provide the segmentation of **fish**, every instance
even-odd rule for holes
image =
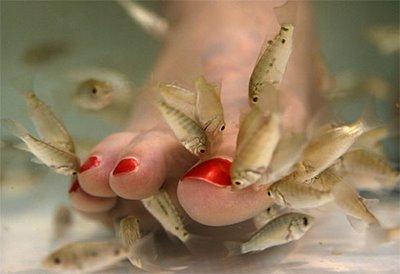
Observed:
[[[177,208],[172,201],[170,196],[165,190],[161,190],[160,192],[154,195],[147,198],[141,200],[144,206],[154,217],[162,226],[167,232],[173,235],[177,238],[184,243],[188,241],[190,236],[189,232],[185,228],[182,217]]]
[[[272,158],[273,153],[277,145],[280,138],[280,126],[281,116],[278,112],[273,112],[266,117],[254,120],[258,125],[257,129],[246,123],[253,123],[253,120],[244,118],[239,130],[238,144],[236,146],[240,148],[239,152],[237,149],[234,159],[232,163],[232,167],[230,172],[231,176],[232,185],[234,189],[242,189],[255,183],[262,178],[267,171],[268,166]],[[258,108],[253,108],[248,115],[253,116],[252,111],[259,112]],[[254,132],[243,132],[243,130],[249,129],[250,127]],[[240,142],[246,142],[242,145]]]
[[[111,105],[112,101],[112,87],[107,83],[103,81],[92,78],[82,82],[78,85],[76,93],[74,96],[74,102],[83,108],[88,110],[97,111],[105,108],[110,105]]]
[[[83,68],[70,71],[66,74],[74,90],[72,97],[72,101],[79,107],[85,110],[97,112],[106,111],[111,115],[115,111],[124,112],[129,109],[134,92],[134,88],[130,80],[120,72],[108,69],[100,68]]]
[[[259,58],[250,77],[248,97],[250,106],[257,104],[262,93],[268,92],[269,84],[275,87],[281,83],[292,51],[294,27],[292,24],[282,24],[278,35],[273,39],[264,44]]]
[[[329,167],[351,147],[360,135],[367,131],[367,128],[364,122],[361,120],[348,125],[336,126],[328,130],[311,140],[305,148],[303,152],[300,160],[291,176],[294,177],[299,181],[306,181],[309,179],[314,177]]]
[[[264,179],[257,182],[255,187],[259,188],[261,186],[267,186],[277,181],[286,176],[294,170],[294,166],[300,159],[303,151],[307,143],[307,136],[303,133],[290,133],[284,135],[280,140],[274,152],[266,174]]]
[[[51,253],[42,260],[42,266],[48,270],[60,272],[68,271],[91,272],[102,270],[115,264],[125,259],[126,259],[127,253],[120,243],[114,240],[107,240],[103,241],[79,242],[70,243],[60,247]]]
[[[153,231],[142,237],[140,229],[139,220],[134,216],[131,215],[126,217],[119,221],[118,235],[118,239],[120,239],[124,247],[127,251],[127,258],[133,265],[145,271],[153,273],[175,271],[182,270],[188,266],[178,265],[161,266],[156,261],[159,255],[158,249],[159,249],[155,241]]]
[[[177,138],[188,151],[197,156],[204,154],[208,151],[209,143],[208,139],[205,133],[202,129],[196,122],[186,115],[178,110],[161,101],[158,105],[158,107],[163,117],[174,133]]]
[[[386,189],[390,190],[396,187],[400,181],[400,172],[393,168],[389,161],[382,155],[374,152],[362,149],[356,149],[348,152],[343,155],[334,166],[339,173],[355,186],[359,189],[379,190]]]
[[[45,41],[40,43],[33,46],[24,52],[22,59],[27,65],[33,66],[37,66],[46,64],[54,60],[64,56],[68,54],[70,50],[70,45],[65,41]]]
[[[195,112],[196,98],[196,94],[190,90],[184,88],[180,86],[174,84],[170,84],[159,82],[157,86],[160,91],[160,93],[165,102],[172,107],[180,111],[192,119],[196,121]]]
[[[215,136],[220,132],[224,131],[225,127],[224,114],[220,96],[221,96],[221,88],[216,85],[207,82],[203,76],[199,76],[195,81],[195,86],[197,91],[196,106],[196,116],[197,120],[200,124],[208,136]]]
[[[280,206],[276,204],[273,204],[252,219],[253,223],[257,230],[258,230],[271,220],[276,217],[280,214],[282,210]]]
[[[313,181],[311,182],[305,183],[294,180],[290,175],[272,184],[266,191],[268,196],[272,198],[278,205],[298,209],[315,208],[326,204],[334,200],[332,192],[334,186],[342,181],[341,177],[337,176],[335,173],[328,169],[317,176],[308,180]]]
[[[59,205],[56,209],[53,216],[54,239],[59,239],[65,235],[68,230],[69,229],[70,229],[73,223],[73,217],[71,212],[69,208],[64,205]]]
[[[74,143],[72,138],[62,121],[58,119],[49,106],[39,99],[33,91],[25,93],[25,98],[27,103],[29,116],[33,122],[36,130],[42,140],[47,143],[60,149],[73,153],[75,152]]]
[[[346,215],[350,223],[355,230],[360,230],[361,226],[365,225],[368,227],[381,227],[379,221],[372,212],[368,209],[367,204],[372,202],[371,201],[360,197],[357,191],[351,185],[344,181],[340,182],[333,187],[332,192],[336,204]],[[363,224],[359,224],[360,220]]]
[[[167,35],[169,28],[169,24],[167,20],[159,15],[147,9],[135,1],[127,0],[115,0],[128,14],[132,19],[142,27],[145,32],[154,37],[161,40]]]
[[[381,54],[385,55],[389,55],[400,51],[400,31],[399,26],[391,25],[378,25],[369,27],[366,31],[366,37],[373,45],[377,47]]]
[[[273,219],[266,224],[259,230],[247,241],[243,243],[238,243],[226,242],[225,244],[231,255],[244,254],[251,252],[258,252],[274,246],[282,245],[299,239],[304,236],[307,231],[312,227],[315,221],[313,216],[300,213],[292,212],[291,213],[287,213]]]
[[[32,154],[38,158],[42,162],[47,166],[56,172],[60,174],[69,176],[77,174],[80,165],[79,160],[75,155],[69,152],[60,149],[49,144],[34,137],[20,124],[10,119],[2,119],[1,122],[2,124],[10,133],[19,138],[26,144]]]

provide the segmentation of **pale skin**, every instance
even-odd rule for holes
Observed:
[[[218,226],[237,223],[255,216],[272,203],[265,192],[257,192],[251,188],[234,192],[226,188],[221,188],[199,180],[189,179],[178,182],[182,175],[198,161],[180,145],[151,102],[154,101],[155,91],[146,87],[139,97],[135,101],[141,103],[134,108],[131,121],[125,131],[110,135],[93,148],[91,155],[98,157],[99,164],[78,174],[81,188],[70,193],[70,200],[75,209],[93,216],[109,218],[110,216],[128,214],[132,211],[143,211],[137,208],[139,200],[156,193],[165,181],[169,192],[178,198],[180,204],[192,219],[205,225]],[[226,126],[222,138],[222,145],[214,154],[220,156],[233,157],[235,148],[240,111],[247,106],[248,82],[262,44],[266,36],[270,39],[280,30],[272,7],[282,5],[286,1],[250,2],[196,2],[180,1],[166,4],[169,16],[174,23],[151,76],[155,80],[175,83],[194,89],[194,79],[202,73],[209,81],[222,82],[222,102],[224,107]],[[315,66],[316,45],[312,31],[312,18],[308,4],[301,3],[299,7],[299,22],[296,27],[301,34],[300,43],[295,43],[293,52],[282,83],[284,109],[283,113],[284,127],[298,130],[302,129],[318,97],[315,87],[319,81]],[[122,159],[135,158],[138,164],[133,171],[114,174],[114,169]]]

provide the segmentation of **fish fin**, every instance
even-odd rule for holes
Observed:
[[[31,162],[42,165],[45,165],[42,161],[35,157],[34,157],[30,159]]]
[[[371,98],[368,98],[366,103],[364,107],[364,109],[358,121],[362,123],[363,127],[363,132],[367,132],[368,131],[382,126],[382,122],[380,118],[378,116],[374,102]]]
[[[29,148],[24,142],[19,142],[21,143],[17,143],[13,145],[13,147],[22,151],[31,152]]]
[[[369,249],[372,249],[385,243],[389,241],[388,232],[388,230],[383,228],[380,223],[373,223],[368,226],[366,230],[365,239],[365,247]]]
[[[362,198],[361,196],[362,201],[366,207],[369,207],[367,208],[377,205],[379,203],[379,199],[370,199]]]
[[[296,25],[297,17],[298,5],[297,1],[291,1],[289,0],[284,4],[278,7],[275,7],[274,10],[275,15],[280,25],[287,24],[289,24]]]
[[[237,256],[242,254],[241,249],[241,243],[239,242],[229,241],[225,241],[224,244],[225,247],[228,251],[229,252],[227,256],[229,257],[233,256]]]
[[[218,249],[218,246],[214,245],[215,241],[210,237],[198,235],[190,234],[188,238],[185,242],[185,245],[190,252],[192,254],[198,257],[206,256],[212,253]]]
[[[346,215],[346,217],[348,221],[352,227],[356,232],[361,233],[365,231],[367,227],[367,225],[361,220],[352,216],[348,215]]]
[[[154,233],[150,233],[145,236],[137,240],[132,248],[128,252],[127,259],[134,265],[142,269],[148,268],[152,268],[154,262],[158,259],[158,251],[155,244]],[[148,270],[154,270],[150,269]]]
[[[17,137],[21,139],[22,139],[30,134],[29,133],[27,129],[20,124],[14,120],[10,119],[1,119],[1,123],[4,128],[12,134]]]

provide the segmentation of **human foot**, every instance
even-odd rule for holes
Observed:
[[[191,218],[203,224],[216,226],[236,223],[252,217],[271,204],[271,200],[260,192],[249,189],[234,192],[230,188],[218,186],[205,181],[182,176],[198,161],[182,147],[162,120],[159,114],[152,105],[156,91],[150,88],[137,99],[141,103],[135,109],[129,131],[118,133],[107,137],[94,148],[90,156],[82,166],[78,176],[80,187],[70,193],[71,201],[74,207],[85,212],[106,212],[118,206],[117,199],[138,200],[155,194],[163,184],[167,182],[170,193],[178,198],[181,205]],[[193,80],[201,73],[209,80],[217,82],[222,81],[222,100],[225,112],[226,128],[222,137],[222,145],[211,157],[221,156],[230,160],[234,154],[239,116],[241,110],[247,107],[247,96],[248,82],[260,48],[265,36],[271,38],[280,30],[273,11],[273,6],[279,5],[272,2],[230,3],[191,3],[173,7],[184,13],[169,36],[153,74],[155,79],[179,84],[193,89]],[[313,85],[313,61],[311,48],[313,48],[309,11],[301,6],[299,18],[303,18],[296,27],[303,32],[301,44],[295,44],[282,85],[284,106],[284,127],[296,130],[302,129],[307,116],[309,90]],[[190,172],[210,172],[200,165],[193,168]],[[226,166],[216,172],[223,177]]]

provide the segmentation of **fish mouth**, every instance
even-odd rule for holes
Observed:
[[[181,180],[191,179],[195,179],[203,181],[214,185],[220,187],[227,187],[231,186],[231,179],[230,172],[232,161],[221,157],[215,157],[202,162],[198,164],[193,167],[183,176]]]

